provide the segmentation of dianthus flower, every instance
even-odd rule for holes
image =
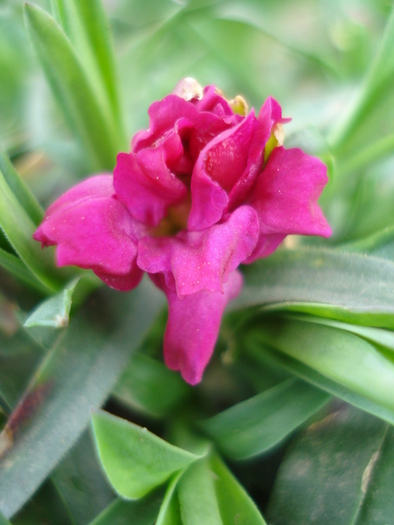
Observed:
[[[272,97],[267,99],[256,116],[240,96],[228,102],[214,86],[200,87],[193,79],[185,79],[178,84],[173,93],[149,106],[150,128],[135,135],[130,153],[119,153],[113,174],[96,175],[73,187],[50,206],[34,236],[43,246],[56,245],[58,266],[74,265],[91,270],[109,286],[125,292],[138,286],[144,271],[167,296],[169,311],[164,341],[164,357],[169,368],[180,371],[185,380],[193,385],[199,382],[213,351],[225,305],[241,291],[242,277],[237,269],[240,264],[249,264],[272,253],[288,234],[329,236],[331,231],[316,201],[327,181],[326,169],[321,161],[297,149],[286,149],[282,146],[283,138],[281,107]]]

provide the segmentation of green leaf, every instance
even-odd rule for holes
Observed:
[[[75,446],[70,450],[52,474],[51,479],[68,508],[75,521],[76,525],[83,525],[89,523],[101,512],[105,510],[114,500],[114,494],[106,480],[96,456],[92,440],[89,432],[85,431],[79,439]]]
[[[137,501],[125,501],[118,498],[112,503],[88,525],[153,525],[158,514],[162,498],[162,494],[160,491],[159,493],[155,493]]]
[[[394,351],[394,333],[391,331],[378,328],[354,325],[333,320],[309,316],[290,316],[295,319],[304,320],[309,322],[332,327],[347,331],[362,337],[367,340],[375,344]]]
[[[26,212],[35,225],[38,226],[42,220],[44,212],[38,201],[17,172],[4,152],[0,148],[0,170],[4,177],[7,184],[19,202],[21,206]]]
[[[358,150],[374,141],[374,130],[378,131],[378,140],[382,138],[382,133],[390,132],[390,125],[382,127],[381,122],[387,118],[387,111],[390,107],[386,108],[385,102],[391,100],[393,95],[392,84],[392,77],[394,70],[394,61],[392,51],[394,44],[394,8],[392,8],[379,48],[366,76],[362,87],[353,103],[349,105],[349,109],[340,124],[334,131],[330,140],[333,146],[342,155],[351,149]],[[377,112],[379,117],[375,120],[373,128],[370,124]]]
[[[394,502],[392,496],[392,488],[394,481],[394,431],[393,427],[389,427],[386,431],[385,435],[378,450],[372,455],[367,467],[364,472],[362,480],[362,489],[363,495],[362,504],[359,508],[357,516],[356,525],[380,525],[383,523],[389,523],[392,519],[394,511]]]
[[[154,416],[162,417],[167,414],[189,394],[191,390],[188,386],[178,374],[168,369],[163,363],[144,354],[138,353],[132,356],[129,364],[113,393],[125,403],[141,411]]]
[[[379,476],[388,472],[389,468],[393,469],[392,456],[387,439],[387,425],[376,419],[349,406],[345,406],[309,428],[297,439],[289,450],[278,472],[267,514],[269,522],[278,525],[302,525],[306,524],[333,525],[366,525],[390,523],[392,519],[392,499],[390,492],[391,483],[386,487],[380,484],[383,508],[378,521],[364,521],[361,517],[368,509],[376,493],[376,483],[393,480],[392,474],[384,480]],[[386,459],[388,464],[381,467]]]
[[[223,452],[233,459],[245,459],[259,454],[275,446],[322,408],[331,399],[328,394],[302,381],[295,379],[290,379],[256,396],[238,404],[199,424],[204,431],[209,435]]]
[[[376,257],[394,260],[394,226],[389,226],[381,230],[359,240],[340,245],[340,251],[365,253],[366,252]]]
[[[17,515],[13,517],[13,525],[30,525],[34,524],[57,525],[76,525],[64,501],[53,483],[48,478],[34,495],[21,510]]]
[[[4,514],[0,513],[0,525],[13,525],[2,515]]]
[[[177,489],[180,503],[182,522],[183,525],[222,525],[220,513],[215,491],[214,482],[208,459],[204,458],[190,466],[180,479]]]
[[[105,169],[112,171],[116,160],[116,156],[121,146],[117,140],[117,131],[113,122],[106,113],[106,108],[102,106],[76,53],[67,37],[52,17],[42,9],[26,3],[25,8],[25,20],[30,39],[46,74],[49,83],[59,103],[67,122],[82,143],[94,169],[100,170]]]
[[[30,287],[35,289],[43,293],[47,293],[48,291],[47,287],[42,284],[27,268],[23,261],[14,255],[0,248],[0,266],[19,280]]]
[[[41,283],[46,286],[48,290],[54,291],[58,289],[60,285],[62,272],[54,267],[53,252],[50,250],[43,251],[37,241],[33,240],[32,236],[36,228],[34,223],[18,201],[8,185],[4,176],[0,170],[0,227],[4,232],[7,238],[26,266]]]
[[[390,421],[394,421],[394,360],[390,359],[377,350],[371,343],[349,332],[313,323],[286,318],[269,318],[259,323],[259,329],[248,335],[285,354],[311,368],[319,374],[355,393],[383,409],[380,414],[375,414]]]
[[[393,411],[384,407],[380,404],[375,402],[336,382],[315,371],[298,360],[271,348],[258,341],[258,337],[255,333],[250,333],[250,337],[255,337],[256,341],[246,339],[243,347],[258,364],[264,367],[268,356],[269,361],[274,363],[278,366],[317,387],[351,404],[384,420],[394,424],[394,416]]]
[[[109,480],[117,492],[124,498],[137,499],[142,497],[152,490],[165,482],[176,472],[183,469],[199,458],[197,456],[170,444],[151,433],[146,429],[102,411],[96,411],[92,415],[93,428],[99,455],[101,461]]]
[[[14,334],[8,337],[0,332],[0,402],[7,410],[7,412],[14,408],[27,385],[32,371],[43,357],[43,349],[33,340],[28,335],[22,328]]]
[[[183,474],[183,470],[173,477],[167,488],[163,501],[161,505],[157,520],[155,525],[182,525],[180,509],[180,505],[178,495],[176,490],[179,480]]]
[[[52,0],[52,4],[58,20],[64,31],[70,40],[89,78],[91,86],[95,89],[97,97],[107,114],[107,118],[112,119],[118,135],[117,139],[119,150],[127,147],[127,140],[123,134],[123,121],[119,103],[118,84],[115,72],[115,63],[110,39],[109,26],[102,4],[101,0]]]
[[[60,293],[42,302],[29,316],[24,323],[24,327],[43,326],[58,328],[62,328],[68,326],[69,322],[69,316],[72,303],[72,296],[80,278],[76,278],[69,283]]]
[[[258,306],[265,305],[266,309],[282,309],[299,311],[349,322],[394,328],[394,303],[392,299],[392,291],[394,284],[394,262],[354,253],[341,253],[331,250],[305,248],[294,250],[280,250],[271,256],[244,268],[245,281],[242,293],[229,307],[235,309],[250,306]]]
[[[91,407],[100,406],[112,389],[129,358],[132,351],[136,349],[146,331],[162,304],[162,296],[146,281],[129,294],[121,294],[108,290],[100,290],[100,294],[91,297],[76,315],[67,330],[61,332],[57,343],[45,358],[16,409],[11,416],[0,438],[0,510],[8,517],[15,513],[27,500],[58,462],[86,427],[90,419]]]
[[[249,496],[220,459],[217,455],[213,455],[210,460],[211,467],[214,474],[214,485],[223,525],[265,525],[265,522],[256,506]]]

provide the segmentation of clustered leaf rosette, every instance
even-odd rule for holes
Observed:
[[[179,83],[173,93],[149,106],[150,128],[134,135],[131,153],[119,153],[113,174],[96,175],[73,187],[50,206],[34,236],[43,246],[56,245],[58,266],[73,265],[91,270],[109,286],[125,292],[138,286],[144,271],[167,296],[169,312],[164,341],[164,357],[169,368],[180,371],[185,380],[191,384],[199,382],[213,351],[225,307],[242,289],[242,276],[237,269],[240,264],[249,264],[272,253],[288,234],[329,236],[331,231],[316,201],[327,181],[326,168],[322,162],[298,149],[285,149],[282,145],[282,117],[280,105],[269,96],[256,116],[252,109],[249,113],[242,97],[227,101],[214,86],[201,87],[189,78]]]

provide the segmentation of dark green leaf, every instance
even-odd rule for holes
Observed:
[[[162,303],[161,295],[144,281],[136,290],[128,294],[120,294],[106,290],[91,298],[73,320],[68,329],[63,332],[58,342],[42,363],[24,396],[9,420],[0,438],[0,508],[6,516],[11,516],[20,508],[67,451],[89,422],[91,406],[100,406],[116,382],[132,351],[136,348]],[[26,476],[27,468],[30,474]]]
[[[80,278],[77,278],[72,281],[58,294],[47,299],[38,306],[29,316],[24,323],[24,327],[44,326],[56,328],[63,328],[69,324],[69,316],[72,303],[72,296]]]
[[[231,304],[231,308],[266,305],[270,308],[295,310],[355,323],[376,326],[394,327],[394,304],[392,296],[392,290],[394,286],[394,262],[354,253],[339,253],[335,251],[319,249],[308,249],[288,250],[284,249],[245,268],[245,283],[241,296]]]
[[[394,481],[394,432],[393,427],[388,427],[385,435],[378,450],[372,455],[369,463],[363,474],[362,483],[362,489],[363,495],[362,504],[359,508],[355,525],[380,525],[391,522],[394,512],[394,501],[392,495],[392,489]]]
[[[372,525],[372,521],[358,521],[357,516],[363,508],[363,502],[373,498],[371,488],[376,480],[376,476],[378,472],[377,461],[391,458],[384,446],[387,429],[387,424],[349,406],[345,406],[319,422],[312,425],[295,442],[288,452],[279,470],[267,514],[269,521],[278,525],[333,525],[352,525],[359,524]],[[383,497],[383,512],[393,506]],[[391,522],[392,513],[388,521],[378,521],[379,525]]]
[[[69,124],[81,141],[92,163],[92,168],[99,170],[106,169],[112,171],[120,146],[117,140],[117,131],[112,120],[98,98],[96,93],[89,80],[77,55],[70,42],[53,18],[43,10],[27,3],[25,9],[26,24],[29,36],[46,74],[51,87]]]
[[[163,363],[144,354],[137,353],[132,356],[129,364],[114,391],[115,395],[119,397],[122,401],[144,412],[152,415],[161,417],[165,415],[184,399],[190,392],[190,388],[178,374],[169,370]]]
[[[137,501],[125,501],[118,498],[93,520],[89,525],[153,525],[157,516],[162,498],[162,492],[155,493]]]
[[[202,428],[225,454],[234,459],[243,459],[257,455],[276,445],[323,407],[331,399],[328,394],[309,385],[303,381],[295,379],[290,379],[246,401],[240,403],[200,424]]]
[[[197,456],[170,444],[151,433],[146,429],[102,411],[95,411],[92,417],[94,433],[100,459],[110,482],[118,493],[124,498],[135,499],[140,498],[169,479],[175,473],[183,469],[199,458]]]
[[[76,525],[84,525],[90,522],[112,502],[114,498],[114,494],[107,482],[97,459],[91,437],[89,432],[85,431],[76,444],[68,453],[52,474],[51,478],[68,507]]]
[[[47,480],[33,497],[13,519],[13,525],[33,525],[37,524],[54,525],[76,525],[64,501],[54,485],[50,480]]]

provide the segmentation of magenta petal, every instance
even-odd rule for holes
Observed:
[[[179,136],[173,133],[163,143],[156,148],[146,148],[136,154],[132,153],[128,154],[122,153],[117,156],[117,164],[114,171],[114,186],[118,197],[127,207],[132,216],[138,221],[151,226],[157,226],[166,215],[169,207],[182,201],[187,196],[187,187],[169,169],[167,162],[174,162],[182,156],[183,150]]]
[[[141,240],[138,247],[138,256],[137,263],[140,268],[150,273],[157,273],[172,274],[175,280],[176,292],[181,297],[204,290],[211,291],[223,291],[223,285],[227,280],[230,273],[251,254],[255,247],[259,230],[257,214],[253,208],[245,205],[236,210],[224,221],[201,232],[181,232],[175,237],[152,238],[146,237]]]
[[[222,315],[226,305],[232,299],[238,295],[242,286],[242,278],[239,272],[234,271],[229,274],[228,282],[224,285],[224,293],[201,291],[187,296],[181,301],[173,291],[166,289],[165,284],[160,286],[167,295],[169,307],[168,320],[164,338],[164,356],[166,364],[170,369],[179,370],[185,381],[193,385],[201,381],[204,370],[212,355],[219,331]],[[158,279],[154,280],[158,285]]]
[[[244,202],[261,171],[263,167],[265,146],[271,135],[274,127],[276,124],[285,122],[291,119],[283,119],[280,105],[272,97],[268,97],[261,108],[257,118],[257,122],[251,142],[247,164],[245,170],[232,189],[229,195],[229,203],[228,208],[230,211]]]
[[[256,210],[259,218],[260,226],[260,234],[290,234],[319,235],[327,237],[331,234],[331,229],[323,215],[317,201],[324,187],[328,180],[325,165],[318,159],[308,155],[298,149],[286,149],[282,147],[276,147],[272,152],[264,169],[252,191],[250,203]]]
[[[151,147],[156,141],[164,136],[169,130],[173,130],[176,122],[180,119],[186,118],[193,124],[198,114],[196,109],[192,103],[185,100],[176,95],[171,94],[160,101],[154,102],[149,108],[148,112],[150,119],[149,129],[141,131],[134,136],[132,144],[133,148],[133,152],[137,153],[144,148]]]
[[[188,230],[201,230],[207,228],[220,220],[228,203],[228,194],[244,172],[248,159],[250,145],[257,121],[252,112],[240,124],[222,133],[212,140],[201,152],[196,162],[192,177],[191,188],[192,206],[188,220]]]
[[[68,191],[49,208],[42,223],[35,233],[34,238],[46,245],[57,245],[57,262],[59,266],[74,265],[87,269],[92,269],[96,274],[110,285],[123,290],[132,288],[137,285],[142,275],[141,271],[136,264],[137,242],[143,228],[132,219],[124,205],[113,196],[112,177],[103,175],[94,177],[83,182]],[[122,283],[116,284],[116,278],[121,278]],[[112,276],[115,280],[111,281]]]

